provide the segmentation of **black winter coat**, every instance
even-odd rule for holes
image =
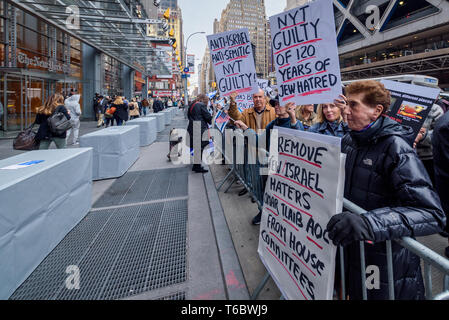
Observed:
[[[443,209],[449,219],[449,112],[446,112],[438,121],[435,126],[432,137],[434,166],[435,174],[435,186],[439,194],[442,204]],[[449,232],[449,221],[447,222],[446,232]]]
[[[157,113],[163,110],[164,109],[163,104],[161,100],[158,99],[154,101],[153,108],[154,113]]]
[[[36,118],[34,123],[40,125],[37,133],[35,137],[36,141],[47,140],[53,137],[60,138],[66,138],[66,131],[62,134],[58,135],[51,132],[50,128],[47,121],[50,116],[51,115],[39,114],[40,113],[36,114]],[[54,114],[60,112],[62,112],[66,117],[70,121],[71,117],[68,112],[64,105],[60,105],[55,109]]]
[[[128,121],[128,107],[127,105],[123,103],[124,104],[118,105],[112,104],[112,107],[116,107],[116,110],[114,114],[114,118],[123,120],[124,121]]]
[[[364,132],[351,132],[342,139],[342,151],[347,154],[346,166],[345,197],[349,200],[368,211],[365,215],[373,228],[375,244],[365,244],[366,266],[374,265],[380,268],[380,290],[368,290],[368,299],[388,299],[388,284],[385,240],[392,240],[404,237],[419,237],[441,232],[445,225],[445,216],[442,210],[439,198],[422,163],[408,142],[407,136],[412,134],[411,128],[405,127],[388,118],[381,117],[371,128]],[[419,257],[392,241],[395,298],[408,300],[424,299],[425,295]],[[360,256],[360,243],[353,243],[345,248],[345,265],[348,293],[351,299],[362,299]]]
[[[208,124],[212,124],[212,116],[209,112],[204,104],[199,102],[195,102],[189,107],[188,114],[188,118],[189,122],[187,130],[190,136],[190,144],[189,146],[193,147],[194,133],[194,122],[200,122],[201,132],[201,137],[194,137],[199,140],[200,138],[202,149],[210,143],[207,141],[201,141],[203,135],[208,129]]]

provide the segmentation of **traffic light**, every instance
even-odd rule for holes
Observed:
[[[160,0],[154,0],[153,2],[154,6],[159,7],[160,5]]]
[[[167,9],[163,15],[163,16],[166,20],[170,19],[170,8],[167,8]]]

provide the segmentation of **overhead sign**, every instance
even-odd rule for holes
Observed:
[[[326,0],[317,0],[304,6],[290,10],[274,16],[270,17],[270,22],[273,52],[276,69],[276,75],[281,105],[285,105],[290,102],[294,102],[298,105],[328,103],[333,102],[342,92],[340,69],[332,1]]]
[[[415,138],[417,137],[433,106],[440,93],[439,89],[408,84],[395,81],[383,80],[380,82],[391,92],[392,102],[388,115],[392,119],[399,123],[410,127],[414,130]]]
[[[334,137],[275,127],[279,131],[273,131],[270,147],[269,177],[266,184],[260,230],[258,252],[264,264],[286,299],[299,300],[332,300],[333,294],[336,248],[329,239],[326,228],[331,217],[342,210],[343,202],[345,159],[341,152],[341,139]]]
[[[211,35],[207,37],[211,55],[211,59],[214,69],[217,81],[217,86],[222,96],[229,96],[232,92],[252,94],[258,91],[257,79],[252,48],[248,30],[248,28],[230,31],[218,34]]]

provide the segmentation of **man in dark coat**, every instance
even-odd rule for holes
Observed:
[[[445,212],[448,219],[449,217],[449,112],[446,112],[439,120],[436,124],[434,129],[432,138],[434,167],[435,175],[435,186],[440,197],[443,209]],[[445,254],[449,259],[449,247],[447,247]],[[449,220],[446,227],[446,233],[449,233]]]
[[[345,267],[349,299],[362,299],[362,291],[359,241],[371,241],[375,243],[365,245],[366,266],[374,265],[380,268],[380,289],[367,290],[368,299],[388,299],[388,284],[385,240],[392,240],[407,237],[421,237],[441,232],[446,223],[446,218],[442,209],[439,198],[422,163],[413,149],[407,136],[411,134],[411,129],[402,126],[384,115],[390,105],[391,95],[380,82],[372,81],[362,81],[353,83],[346,88],[347,97],[335,102],[344,109],[351,132],[342,139],[342,152],[347,155],[346,165],[345,198],[365,209],[367,213],[360,215],[350,212],[344,212],[331,218],[327,227],[329,237],[335,245],[345,246]],[[393,241],[392,245],[395,298],[404,300],[424,299],[425,295],[419,257]]]
[[[189,106],[188,113],[188,118],[189,122],[187,130],[190,136],[189,142],[190,142],[189,146],[194,149],[194,160],[193,171],[199,173],[209,172],[203,168],[202,168],[201,164],[203,151],[205,147],[209,144],[209,141],[202,141],[203,134],[208,130],[208,124],[212,124],[212,115],[208,112],[207,107],[209,100],[207,96],[201,93],[196,100]]]
[[[153,107],[154,114],[155,113],[157,113],[163,110],[163,104],[159,97],[158,96],[154,102]]]

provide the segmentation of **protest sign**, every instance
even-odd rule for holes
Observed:
[[[332,216],[342,211],[344,180],[344,157],[341,153],[341,142],[339,138],[275,127],[278,131],[272,135],[268,178],[264,195],[264,204],[261,221],[258,252],[265,266],[283,294],[286,299],[313,300],[332,299],[333,292],[336,248],[329,239],[326,229],[327,224]]]
[[[414,132],[414,138],[416,138],[425,121],[428,116],[433,105],[438,97],[440,90],[438,89],[408,84],[395,81],[383,80],[380,82],[391,92],[392,102],[390,109],[387,115],[392,119],[403,125],[411,127]]]
[[[221,133],[223,133],[226,126],[230,119],[230,118],[225,112],[220,110],[219,112],[218,110],[214,123],[215,121],[215,126],[219,129]]]
[[[258,87],[264,91],[265,93],[266,91],[269,86],[269,80],[262,79],[258,79],[257,81],[258,83]]]
[[[276,69],[276,74],[281,105],[283,106],[290,102],[294,102],[298,105],[326,103],[332,103],[342,92],[342,88],[333,9],[331,0],[318,0],[304,6],[270,17],[270,22],[273,52]]]
[[[222,96],[229,96],[232,92],[252,94],[258,91],[257,79],[252,49],[248,29],[244,28],[245,29],[235,30],[207,36],[207,40],[210,48],[212,64],[214,65],[214,69],[217,81],[218,88]]]

